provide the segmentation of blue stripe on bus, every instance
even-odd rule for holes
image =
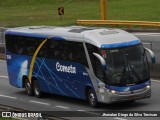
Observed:
[[[44,39],[49,37],[46,35],[34,33],[28,33],[18,32],[12,31],[8,31],[4,34],[9,35],[15,35],[22,36],[35,37],[44,38]]]
[[[65,39],[59,36],[55,36],[50,39],[59,40],[65,40]]]
[[[126,47],[139,44],[141,43],[140,40],[135,40],[128,42],[124,42],[111,44],[103,44],[102,43],[101,48],[115,48]]]
[[[8,31],[4,34],[9,35],[13,35],[24,36],[33,37],[42,38],[45,39],[50,37],[47,35],[35,33],[30,33],[18,32],[12,31]],[[58,40],[65,40],[65,39],[59,36],[54,36],[52,37],[51,38],[51,39]]]

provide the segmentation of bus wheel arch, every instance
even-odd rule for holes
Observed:
[[[95,94],[94,91],[91,86],[87,86],[85,90],[86,98],[90,106],[94,107],[95,108],[99,106],[97,105],[99,105]]]
[[[25,74],[22,78],[22,87],[25,88],[25,80],[29,79],[28,78]]]

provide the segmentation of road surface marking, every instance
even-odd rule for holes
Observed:
[[[0,78],[8,78],[8,76],[0,76]]]
[[[86,110],[76,110],[79,111],[83,111],[84,112]]]
[[[113,119],[120,120],[127,120],[127,119],[116,117]]]
[[[40,104],[47,105],[51,105],[48,103],[40,102],[38,101],[30,100],[29,102]]]
[[[0,95],[0,97],[8,98],[13,99],[18,99],[15,97],[3,95]]]
[[[160,80],[151,79],[153,80],[150,81],[159,82],[160,82]]]
[[[65,109],[69,109],[69,107],[68,107],[57,105],[56,107]]]

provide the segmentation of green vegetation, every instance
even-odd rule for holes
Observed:
[[[100,14],[99,1],[101,0],[0,0],[0,26],[3,27],[28,26],[26,25],[55,25],[62,26],[71,25],[75,25],[77,19],[100,19]],[[107,0],[107,19],[124,20],[132,20],[153,21],[160,21],[160,15],[159,17],[160,10],[159,8],[160,4],[159,0]],[[59,16],[57,11],[58,7],[64,7],[65,9],[65,14],[66,15],[62,16],[63,20],[61,22],[61,18],[60,16]]]

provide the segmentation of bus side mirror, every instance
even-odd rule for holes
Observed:
[[[152,63],[153,64],[157,63],[156,62],[156,60],[154,52],[147,48],[144,48],[145,50],[146,51],[150,54]]]
[[[103,57],[96,53],[93,53],[93,54],[97,59],[98,57],[98,59],[100,62],[102,66],[103,71],[106,71],[107,68],[106,63]]]

